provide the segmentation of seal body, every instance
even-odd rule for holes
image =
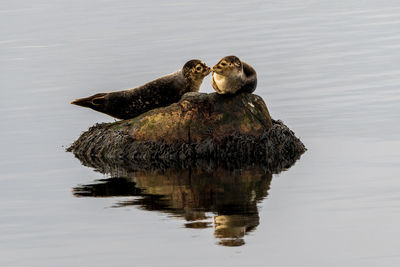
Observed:
[[[92,109],[109,115],[119,119],[127,119],[135,117],[145,112],[158,107],[166,106],[179,101],[182,95],[188,92],[198,92],[205,76],[210,73],[210,68],[204,62],[195,59],[187,62],[182,69],[174,73],[164,76],[136,88],[125,90],[106,93],[99,93],[89,97],[74,100],[70,103]]]
[[[253,67],[252,67],[235,56],[228,56],[221,59],[212,69],[213,73],[212,78],[212,86],[218,94],[234,94],[242,92],[251,93],[256,89],[257,83],[257,76],[256,72]]]

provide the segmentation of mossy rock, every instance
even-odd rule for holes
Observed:
[[[251,94],[245,94],[230,96],[222,96],[215,93],[211,94],[199,93],[186,93],[179,102],[166,107],[155,109],[130,120],[127,120],[116,124],[116,129],[124,128],[129,129],[128,133],[134,140],[141,141],[162,141],[170,144],[179,143],[189,143],[200,142],[210,137],[215,140],[219,141],[225,137],[235,133],[254,136],[259,136],[266,130],[272,127],[272,122],[267,108],[261,97]]]
[[[213,160],[233,163],[237,162],[262,163],[278,169],[286,168],[293,164],[306,149],[301,141],[296,137],[292,131],[281,122],[272,120],[265,104],[261,97],[251,94],[224,95],[199,93],[186,93],[180,101],[169,106],[152,110],[132,119],[109,123],[97,124],[81,135],[67,150],[72,152],[85,164],[94,166],[93,161],[122,162],[126,164],[136,164],[140,167],[160,164],[171,165],[184,165],[199,159]]]

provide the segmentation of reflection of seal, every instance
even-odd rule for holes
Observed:
[[[182,69],[174,73],[164,76],[139,87],[132,89],[107,93],[101,93],[85,98],[77,99],[71,102],[71,104],[87,107],[100,112],[105,113],[119,119],[127,119],[135,117],[145,112],[158,107],[166,106],[179,101],[183,94],[189,92],[198,92],[203,79],[210,73],[210,68],[202,61],[195,59],[187,62]]]
[[[248,64],[242,61],[235,56],[226,56],[219,61],[213,68],[212,85],[216,92],[220,94],[234,94],[238,92],[242,92],[253,93],[257,85],[257,75],[255,70]]]

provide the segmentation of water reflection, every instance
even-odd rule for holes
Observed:
[[[240,246],[245,244],[244,237],[247,233],[253,231],[260,223],[257,204],[268,195],[272,174],[267,170],[259,166],[255,166],[239,169],[229,169],[225,167],[201,168],[190,168],[186,169],[174,168],[163,170],[126,170],[120,166],[111,172],[111,178],[99,180],[92,184],[80,185],[73,189],[73,194],[78,197],[123,197],[132,196],[132,199],[117,202],[114,207],[121,207],[133,205],[146,210],[165,212],[175,217],[186,219],[185,227],[200,229],[214,227],[214,234],[220,245],[229,246]]]

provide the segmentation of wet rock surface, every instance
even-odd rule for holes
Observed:
[[[265,165],[273,174],[291,166],[307,148],[283,122],[271,119],[267,108],[261,97],[253,94],[241,94],[230,96],[222,96],[217,94],[187,93],[179,102],[166,107],[152,110],[132,119],[111,123],[96,124],[81,135],[67,150],[73,153],[85,165],[98,168],[105,163],[144,169],[176,167],[185,167],[211,160],[220,164],[230,165],[259,163]]]

